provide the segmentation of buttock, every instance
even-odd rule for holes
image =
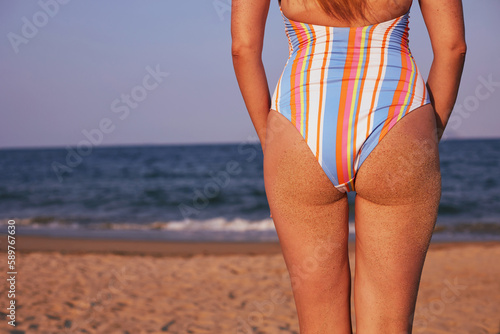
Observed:
[[[377,25],[355,28],[344,28],[324,27],[306,24],[299,24],[284,18],[289,40],[290,54],[272,98],[272,108],[288,119],[302,136],[322,168],[336,188],[343,192],[355,191],[354,184],[357,171],[371,152],[394,125],[410,112],[430,102],[423,79],[408,46],[408,19],[406,15],[399,18]]]

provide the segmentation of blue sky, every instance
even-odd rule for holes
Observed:
[[[0,148],[20,147],[75,146],[89,136],[99,145],[204,143],[240,142],[254,140],[256,136],[242,100],[233,71],[231,56],[229,0],[141,1],[123,0],[93,1],[71,0],[43,0],[39,1],[2,1],[0,5]],[[464,1],[468,48],[467,60],[453,121],[445,133],[448,138],[498,137],[500,94],[500,46],[498,42],[500,2],[496,0]],[[288,46],[277,2],[273,0],[269,15],[263,56],[271,95],[288,56]],[[430,44],[416,1],[410,14],[410,46],[422,73],[426,78],[432,59]]]

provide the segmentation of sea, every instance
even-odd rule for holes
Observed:
[[[17,234],[63,237],[182,241],[278,241],[266,197],[263,176],[263,157],[260,145],[252,143],[223,144],[84,147],[0,149],[0,234],[6,234],[10,225],[15,225]],[[440,159],[442,178],[442,194],[433,241],[481,241],[500,240],[500,139],[449,139],[440,142]],[[354,192],[348,194],[350,213],[349,231],[351,240],[355,237]]]

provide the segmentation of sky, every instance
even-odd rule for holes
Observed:
[[[150,0],[146,1],[132,0],[42,0],[38,1],[1,1],[0,7],[0,148],[77,146],[84,139],[96,145],[127,145],[217,143],[236,143],[256,141],[256,135],[242,99],[232,67],[230,27],[230,0]],[[500,32],[500,0],[464,0],[464,7],[468,51],[464,73],[456,107],[445,134],[445,138],[482,138],[500,136],[500,44],[497,37]],[[288,47],[283,23],[276,0],[272,0],[267,23],[263,56],[271,95],[288,56]],[[422,74],[426,77],[432,61],[430,42],[416,0],[410,14],[410,47]]]

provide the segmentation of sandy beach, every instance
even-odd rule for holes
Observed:
[[[1,333],[130,333],[298,333],[298,326],[289,278],[278,243],[170,243],[162,242],[61,239],[27,236],[17,236],[15,297],[16,303],[16,328],[8,325],[9,284],[1,284],[2,304],[0,329]],[[500,333],[500,243],[485,242],[481,243],[436,243],[431,245],[423,272],[414,325],[414,333]],[[1,235],[0,247],[4,256],[0,268],[4,278],[7,274],[6,235]],[[354,262],[353,244],[351,245],[351,262]]]

